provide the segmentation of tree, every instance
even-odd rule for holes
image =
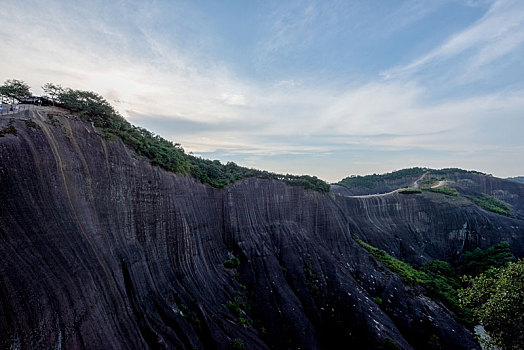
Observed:
[[[4,85],[0,86],[0,95],[11,99],[11,103],[22,100],[22,99],[30,96],[31,95],[30,91],[30,87],[24,81],[14,79],[10,79],[5,81]]]
[[[42,86],[42,88],[47,97],[52,101],[53,105],[57,102],[58,102],[61,94],[63,94],[64,90],[60,85],[56,85],[51,83],[46,83],[46,84]]]
[[[471,308],[475,317],[484,327],[490,338],[484,341],[489,348],[495,347],[503,349],[524,349],[524,258],[515,263],[509,263],[508,267],[490,270],[474,278],[465,279],[471,284],[468,288],[459,291],[459,297],[462,304]]]

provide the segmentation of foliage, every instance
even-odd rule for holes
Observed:
[[[416,284],[421,284],[426,277],[424,273],[416,269],[412,266],[400,260],[394,258],[382,250],[374,247],[366,243],[359,239],[357,239],[357,242],[375,257],[379,261],[392,271],[396,273],[401,277],[408,283],[413,285]]]
[[[232,340],[230,344],[230,349],[235,350],[241,350],[245,349],[245,345],[243,341],[241,339],[237,338],[236,338]]]
[[[31,95],[30,91],[30,87],[24,82],[20,80],[13,79],[9,79],[5,81],[4,85],[0,86],[0,95],[4,98],[10,98],[13,104],[15,100],[19,101]]]
[[[386,338],[384,338],[381,342],[381,349],[390,350],[400,350],[401,348],[395,341],[388,337]]]
[[[467,174],[487,175],[488,174],[482,172],[471,170],[466,170],[458,168],[445,168],[441,169],[431,169],[430,172],[433,175],[444,175],[456,173],[465,174]]]
[[[11,135],[17,136],[18,134],[16,128],[12,125],[8,125],[8,126],[1,130],[0,131],[0,137],[3,137],[8,134],[13,134]]]
[[[234,258],[225,261],[224,264],[225,267],[231,269],[237,268],[240,264],[240,260],[236,257],[232,257]]]
[[[484,339],[489,347],[496,347],[502,349],[524,349],[524,258],[515,263],[510,263],[506,268],[498,268],[489,275],[485,273],[473,278],[468,278],[467,281],[470,285],[466,288],[459,291],[460,301],[466,306],[470,307],[478,321],[482,324],[489,335],[489,339]]]
[[[417,188],[404,188],[406,189],[402,189],[398,190],[398,193],[403,194],[417,194],[422,193],[422,190],[421,190]]]
[[[484,272],[493,267],[504,267],[510,262],[515,261],[515,257],[512,252],[508,242],[502,242],[485,250],[485,251],[480,248],[476,248],[473,252],[466,252],[464,260],[459,268],[462,274],[471,275],[477,275]]]
[[[438,260],[434,260],[419,267],[420,270],[426,274],[426,276],[421,284],[423,286],[435,297],[441,300],[450,308],[455,312],[459,320],[468,325],[473,325],[473,320],[471,312],[468,308],[461,306],[458,297],[457,289],[461,288],[461,281],[457,272],[448,262]]]
[[[416,178],[421,176],[428,171],[432,175],[439,176],[458,173],[463,174],[473,174],[486,175],[486,174],[476,171],[465,170],[456,168],[432,169],[417,167],[413,168],[403,169],[389,173],[381,174],[375,174],[362,176],[358,175],[352,175],[341,180],[338,184],[350,188],[360,187],[367,188],[373,188],[381,183],[395,181],[410,178]],[[430,179],[425,181],[431,181]]]
[[[471,324],[471,316],[468,309],[461,307],[458,300],[457,289],[460,288],[460,280],[454,269],[447,262],[436,260],[417,268],[391,256],[384,251],[357,239],[357,242],[367,250],[379,261],[384,264],[387,268],[396,273],[409,284],[422,286],[433,296],[443,301],[446,305],[452,309],[460,320],[466,324]]]
[[[423,190],[432,192],[439,193],[449,196],[458,196],[458,192],[456,189],[444,186],[439,186],[441,187],[427,188],[423,188]]]
[[[433,178],[426,180],[420,182],[421,186],[431,186],[437,183],[439,180],[435,178]]]
[[[42,88],[46,97],[50,99],[53,104],[54,105],[58,100],[59,102],[60,96],[64,93],[64,89],[59,85],[56,85],[52,83],[48,83],[42,86]]]
[[[475,275],[488,270],[487,276],[493,275],[498,267],[502,267],[515,260],[508,243],[502,242],[485,250],[478,248],[473,252],[467,252],[465,260],[454,269],[448,262],[435,260],[417,267],[408,264],[391,256],[384,251],[357,239],[357,242],[367,250],[379,261],[392,271],[396,273],[409,284],[422,286],[433,296],[444,302],[448,307],[454,311],[460,321],[471,326],[473,325],[473,315],[467,304],[461,304],[458,291],[463,285],[459,274],[468,273]]]
[[[309,291],[312,295],[316,295],[318,293],[319,289],[317,276],[314,271],[312,262],[312,258],[310,254],[308,254],[306,258],[306,264],[304,267],[304,274],[306,279],[305,283]]]
[[[409,177],[418,177],[422,175],[428,169],[424,168],[414,167],[415,168],[404,169],[396,171],[390,173],[380,174],[367,175],[363,176],[357,175],[353,175],[345,178],[341,180],[338,184],[344,186],[348,188],[361,187],[367,188],[371,188],[375,187],[378,183],[388,181],[400,180]]]
[[[220,188],[239,180],[250,177],[281,180],[290,185],[295,185],[322,192],[329,192],[330,185],[314,176],[304,175],[300,176],[287,174],[283,175],[239,166],[231,161],[224,165],[219,160],[208,160],[185,153],[180,144],[169,141],[143,128],[133,126],[122,117],[102,96],[90,91],[74,90],[49,83],[44,85],[46,94],[58,105],[76,113],[81,117],[92,122],[96,127],[101,128],[109,139],[117,137],[139,154],[150,159],[151,163],[170,171],[192,176],[201,182]]]
[[[493,197],[488,195],[483,194],[479,196],[469,196],[467,197],[477,205],[486,210],[494,212],[498,214],[507,216],[511,216],[511,212],[507,204]]]

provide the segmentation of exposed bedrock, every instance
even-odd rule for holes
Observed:
[[[0,130],[10,123],[18,132],[0,138],[0,348],[44,349],[203,348],[228,349],[232,343],[243,343],[247,349],[282,348],[329,348],[341,343],[357,348],[386,348],[395,343],[401,348],[478,348],[469,331],[455,321],[452,313],[418,287],[408,286],[354,242],[353,234],[411,262],[433,258],[452,259],[459,250],[508,240],[522,256],[522,221],[485,212],[469,203],[444,202],[431,195],[360,199],[322,194],[270,180],[249,179],[220,190],[152,166],[116,140],[107,140],[90,125],[70,117],[25,112],[0,121]],[[225,261],[237,256],[241,264],[224,267]],[[384,300],[379,306],[373,297]]]

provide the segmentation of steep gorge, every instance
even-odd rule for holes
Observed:
[[[0,348],[120,349],[125,348],[227,348],[239,341],[248,349],[283,348],[328,348],[341,343],[358,348],[388,348],[395,344],[401,348],[478,348],[469,331],[457,322],[449,310],[420,287],[407,285],[355,242],[354,235],[407,261],[417,263],[435,259],[452,260],[469,248],[486,247],[505,239],[519,256],[524,256],[523,185],[496,180],[481,180],[479,187],[501,192],[507,199],[516,215],[507,217],[484,211],[464,198],[448,198],[431,192],[413,196],[398,194],[365,198],[351,198],[335,192],[324,194],[277,181],[250,178],[220,190],[163,170],[126,148],[120,140],[108,140],[90,124],[66,113],[52,113],[44,108],[0,118],[0,130],[12,125],[17,132],[0,137],[0,339]],[[236,267],[225,267],[223,262],[237,256],[241,263]]]

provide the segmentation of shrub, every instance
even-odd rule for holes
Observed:
[[[315,176],[303,175],[278,174],[239,166],[233,162],[223,164],[217,160],[208,160],[185,153],[180,144],[169,141],[145,129],[131,125],[101,96],[93,92],[72,89],[50,84],[46,84],[44,89],[54,103],[75,113],[85,120],[91,121],[98,128],[104,131],[108,139],[119,138],[129,147],[139,154],[149,159],[151,164],[176,173],[189,174],[202,183],[207,183],[214,187],[221,188],[239,180],[250,177],[279,180],[294,186],[302,186],[307,189],[323,192],[329,192],[330,188],[329,184]]]
[[[236,257],[232,257],[234,258],[225,261],[224,264],[225,267],[231,269],[237,268],[240,264],[240,260]]]
[[[245,345],[243,341],[244,340],[238,339],[240,338],[236,338],[232,340],[230,344],[230,349],[235,350],[240,350],[245,349]]]
[[[432,192],[439,193],[449,196],[456,196],[458,195],[458,191],[456,189],[444,186],[440,186],[442,187],[428,188],[423,188],[423,190]]]
[[[479,196],[469,196],[467,197],[477,205],[486,210],[494,212],[501,215],[510,216],[511,212],[508,206],[504,202],[497,199],[493,197],[488,195],[483,194]]]
[[[524,341],[524,258],[515,263],[510,262],[507,267],[493,270],[491,274],[482,274],[474,278],[465,279],[470,285],[466,288],[459,291],[460,299],[463,305],[471,307],[476,318],[484,327],[490,337],[482,339],[487,347],[506,349],[522,349]]]
[[[403,194],[418,194],[423,192],[419,189],[415,188],[404,188],[406,189],[402,189],[398,190],[398,193]]]
[[[11,135],[17,136],[18,134],[16,128],[12,125],[10,125],[4,128],[5,129],[0,130],[0,137],[2,137],[8,134],[13,134]]]
[[[464,260],[459,267],[459,271],[463,274],[472,275],[477,275],[485,272],[491,268],[504,267],[510,262],[515,261],[515,257],[512,252],[508,242],[502,242],[485,250],[485,251],[480,248],[476,248],[473,252],[466,252]]]

